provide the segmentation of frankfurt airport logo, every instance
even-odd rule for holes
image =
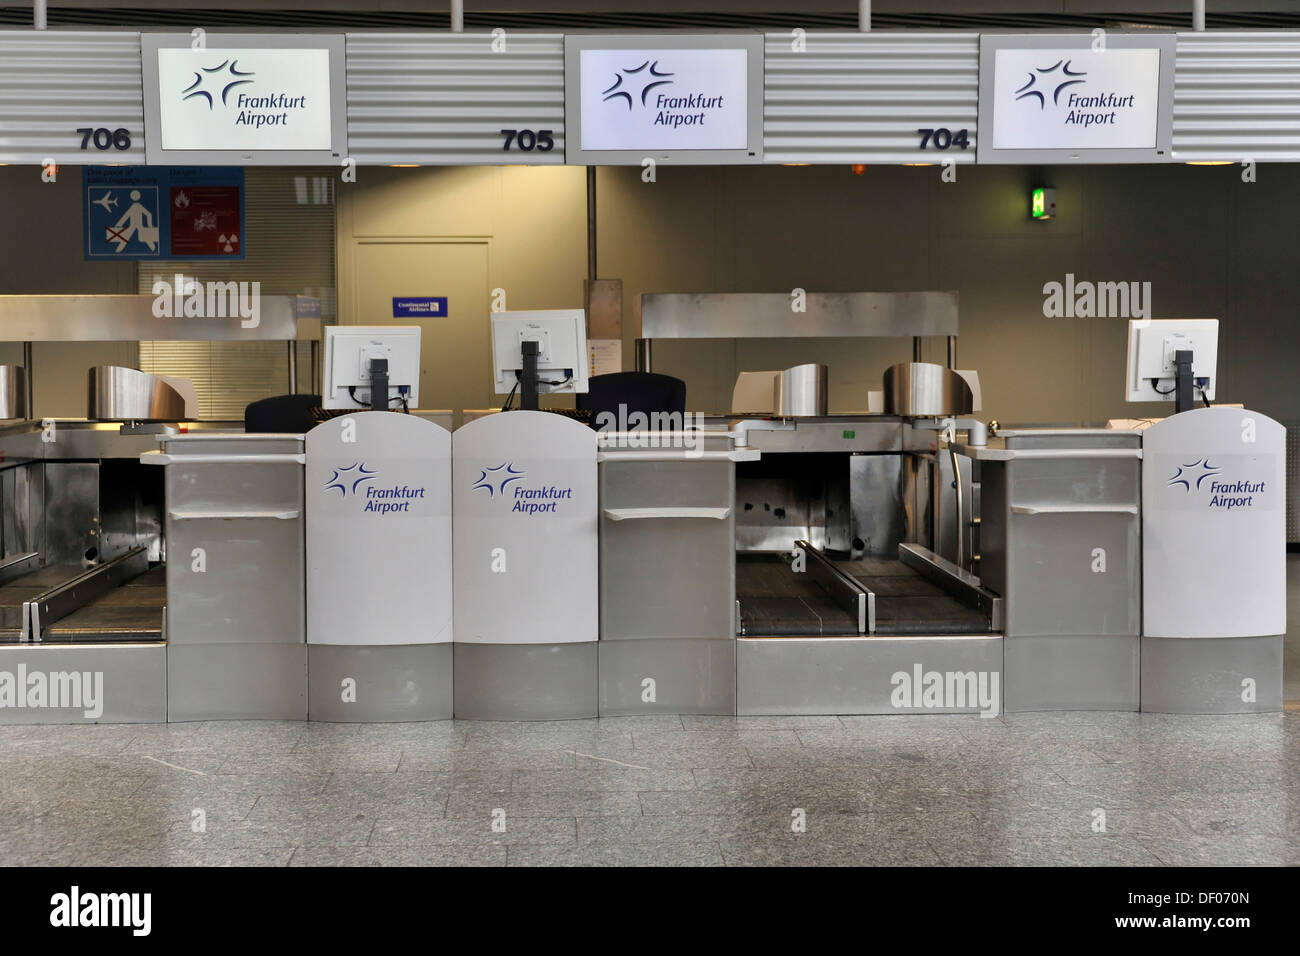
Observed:
[[[1084,80],[1074,78],[1086,76],[1086,71],[1075,71],[1071,69],[1072,60],[1060,60],[1055,64],[1046,68],[1037,68],[1028,74],[1028,82],[1014,92],[1017,101],[1030,98],[1037,98],[1041,109],[1045,108],[1047,90],[1051,90],[1053,105],[1059,105],[1059,97],[1062,91],[1071,86],[1082,84]]]
[[[1181,465],[1167,483],[1171,487],[1181,485],[1189,495],[1194,490],[1199,490],[1206,479],[1217,476],[1221,469],[1210,464],[1208,459],[1200,459],[1190,464]]]
[[[364,462],[358,462],[348,466],[333,469],[333,473],[324,485],[326,490],[339,489],[342,498],[359,495],[362,484],[377,479],[377,471],[368,469]]]
[[[1167,483],[1168,487],[1183,487],[1186,496],[1192,498],[1194,504],[1217,510],[1227,511],[1271,508],[1271,499],[1267,496],[1269,482],[1265,480],[1234,479],[1228,478],[1223,467],[1211,463],[1208,458],[1201,458],[1189,464],[1179,464]],[[1230,468],[1225,471],[1241,473],[1241,467]]]
[[[490,498],[504,495],[506,486],[514,482],[523,480],[525,473],[514,468],[512,463],[507,462],[494,467],[481,469],[479,477],[470,490],[487,490]]]
[[[638,94],[642,106],[646,106],[648,95],[652,90],[665,85],[671,85],[674,81],[663,78],[674,76],[674,73],[660,71],[658,60],[652,61],[648,60],[634,68],[625,68],[616,72],[614,83],[602,92],[604,102],[619,99],[625,100],[629,111],[633,110],[634,100],[634,93]]]
[[[204,67],[194,73],[194,82],[182,91],[182,101],[198,98],[205,98],[210,110],[214,105],[214,94],[219,93],[223,105],[227,105],[227,97],[231,90],[241,86],[250,84],[254,81],[244,78],[254,76],[254,72],[238,70],[238,61],[228,59],[218,65],[211,67]]]

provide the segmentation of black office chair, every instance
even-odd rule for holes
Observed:
[[[306,433],[318,422],[311,415],[312,409],[318,409],[322,403],[322,395],[302,394],[287,394],[259,400],[246,406],[244,420],[246,433]]]
[[[625,407],[625,416],[639,411],[647,415],[654,413],[677,413],[680,421],[685,412],[686,386],[682,380],[671,376],[654,373],[632,371],[598,375],[589,379],[589,392],[576,394],[577,409],[591,411],[594,424],[602,412],[608,412],[618,418],[621,406]]]

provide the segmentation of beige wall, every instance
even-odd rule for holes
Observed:
[[[1245,403],[1282,420],[1300,420],[1300,378],[1293,369],[1300,354],[1300,225],[1294,211],[1300,192],[1300,166],[1260,166],[1256,184],[1242,184],[1238,167],[1060,167],[1044,177],[1058,188],[1059,218],[1049,223],[1028,222],[1024,213],[1034,172],[1020,167],[961,167],[957,183],[941,183],[938,168],[871,167],[859,178],[843,167],[660,168],[657,183],[641,183],[639,168],[599,170],[599,273],[624,280],[625,361],[630,368],[641,293],[655,291],[819,291],[953,289],[960,293],[959,365],[981,371],[986,415],[1007,422],[1083,422],[1163,410],[1166,406],[1127,406],[1121,399],[1126,323],[1118,319],[1047,319],[1042,316],[1042,285],[1072,272],[1080,279],[1152,281],[1155,317],[1220,317],[1219,400]],[[358,183],[338,185],[339,309],[345,322],[354,275],[350,248],[358,238],[476,238],[489,246],[489,286],[505,288],[510,309],[580,306],[585,272],[585,171],[579,168],[504,167],[475,169],[360,169]],[[12,227],[0,233],[0,293],[133,292],[134,266],[85,262],[81,253],[80,171],[65,168],[56,184],[42,184],[34,167],[0,167],[0,200]],[[737,371],[823,360],[830,365],[834,408],[854,409],[888,364],[909,356],[906,340],[660,343],[655,367],[686,379],[691,410],[725,409]],[[85,368],[100,361],[134,363],[134,347],[42,344],[37,354],[38,414],[84,415]],[[15,361],[18,346],[0,345],[0,361]],[[933,342],[926,357],[941,361],[943,343]]]
[[[1261,166],[1256,184],[1242,183],[1239,168],[1194,166],[1058,168],[1040,177],[1058,189],[1059,216],[1049,224],[1027,220],[1028,189],[1041,178],[1024,167],[962,167],[956,183],[942,183],[938,167],[879,167],[856,177],[845,167],[660,168],[656,183],[643,183],[638,168],[603,168],[598,177],[599,272],[624,281],[625,363],[631,368],[633,339],[639,331],[639,296],[644,292],[957,290],[960,295],[959,365],[980,370],[987,416],[1010,422],[1083,423],[1168,410],[1166,405],[1127,405],[1122,399],[1127,322],[1119,318],[1051,319],[1042,316],[1043,285],[1073,272],[1079,280],[1152,282],[1153,317],[1220,317],[1219,401],[1242,401],[1282,420],[1300,420],[1300,383],[1291,368],[1300,353],[1300,326],[1294,313],[1300,294],[1300,230],[1291,209],[1300,194],[1300,166]],[[340,301],[352,280],[342,251],[350,236],[484,236],[491,245],[492,285],[507,288],[509,308],[558,308],[579,305],[585,271],[585,183],[582,169],[362,169],[359,183],[340,189]],[[793,340],[658,343],[655,369],[684,377],[692,410],[726,409],[737,372],[820,360],[830,365],[834,410],[861,408],[885,367],[910,355],[909,340]],[[943,361],[943,342],[927,342],[926,359]]]
[[[489,284],[505,290],[509,309],[581,308],[585,275],[585,170],[575,167],[412,168],[408,169],[362,168],[355,184],[341,184],[336,192],[339,215],[337,256],[340,322],[358,322],[352,311],[355,276],[353,248],[357,239],[461,239],[486,241],[489,246]]]
[[[82,247],[81,169],[74,167],[62,167],[54,183],[42,183],[39,167],[0,167],[0,204],[7,226],[0,233],[0,294],[134,293],[135,263],[87,262]],[[85,343],[65,342],[34,344],[34,402],[36,417],[84,417],[86,413],[87,371],[92,365],[109,364],[135,365],[138,351],[135,343]],[[21,343],[0,343],[0,363],[23,364]]]

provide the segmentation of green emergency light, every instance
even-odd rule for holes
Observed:
[[[1056,192],[1055,188],[1037,187],[1032,190],[1031,197],[1031,218],[1038,220],[1047,220],[1053,218],[1056,208]]]

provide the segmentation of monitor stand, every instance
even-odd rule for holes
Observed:
[[[1192,350],[1176,350],[1175,355],[1176,374],[1175,379],[1175,390],[1176,414],[1192,410],[1195,406],[1194,389],[1194,380],[1192,370],[1193,354]]]
[[[370,382],[370,411],[389,411],[389,389],[388,360],[384,358],[371,358],[369,362]]]
[[[526,340],[521,343],[522,361],[522,370],[520,374],[521,409],[535,411],[539,410],[538,387],[538,371],[539,343],[534,340]]]

